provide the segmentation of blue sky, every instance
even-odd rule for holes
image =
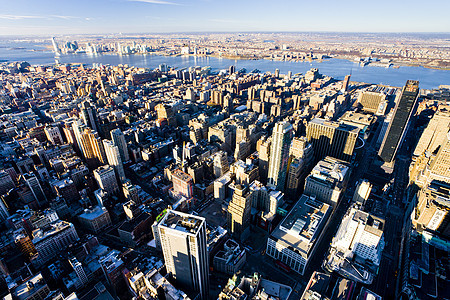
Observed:
[[[11,0],[0,0],[0,35],[35,34],[61,34],[94,33],[171,32],[236,31],[335,31],[358,32],[450,32],[450,0],[411,0],[407,1],[391,0],[366,1],[342,0],[189,0]]]

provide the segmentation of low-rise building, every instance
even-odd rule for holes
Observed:
[[[216,254],[213,259],[213,266],[214,270],[225,273],[231,275],[235,274],[239,270],[240,270],[242,266],[246,260],[246,250],[240,247],[238,243],[231,239],[230,239],[225,242],[223,246],[223,250],[219,250]]]
[[[109,213],[105,207],[97,206],[90,209],[85,209],[83,213],[78,216],[78,219],[81,225],[87,230],[93,233],[97,234],[112,225]]]

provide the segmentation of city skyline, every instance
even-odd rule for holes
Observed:
[[[298,300],[314,299],[383,300],[450,299],[450,43],[449,0],[397,2],[259,0],[94,0],[62,1],[0,0],[0,269],[0,300],[142,299],[147,300]]]
[[[310,31],[319,32],[448,32],[450,21],[444,13],[450,9],[449,2],[435,0],[427,4],[430,8],[441,8],[425,16],[419,8],[421,3],[414,1],[406,6],[402,3],[390,2],[384,0],[368,7],[354,1],[343,2],[324,1],[320,4],[289,1],[274,2],[270,1],[251,1],[239,2],[234,0],[225,2],[206,0],[187,1],[183,0],[102,0],[93,2],[79,1],[72,3],[64,3],[48,0],[37,2],[25,0],[21,1],[2,1],[3,10],[0,16],[0,35],[71,34],[143,33],[148,32],[162,33],[179,32],[300,32]]]

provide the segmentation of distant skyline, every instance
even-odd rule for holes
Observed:
[[[450,32],[450,19],[447,14],[450,9],[450,1],[442,0],[419,1],[413,0],[407,2],[380,0],[376,2],[348,0],[344,1],[324,0],[320,1],[282,0],[129,0],[79,0],[75,1],[35,0],[0,0],[1,9],[0,16],[0,35],[47,35],[70,34],[144,33],[192,32],[299,31],[362,32]]]

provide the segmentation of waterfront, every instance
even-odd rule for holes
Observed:
[[[165,56],[149,54],[145,55],[120,55],[109,53],[95,55],[77,54],[60,55],[59,63],[82,63],[90,65],[95,63],[112,65],[125,64],[132,66],[154,68],[163,63],[178,68],[185,68],[193,66],[211,66],[213,71],[226,69],[231,65],[235,65],[237,70],[244,68],[249,72],[255,69],[265,72],[273,72],[278,68],[283,75],[292,70],[292,73],[304,73],[311,68],[318,68],[321,74],[328,75],[341,80],[348,74],[352,74],[352,80],[362,82],[402,87],[408,79],[419,80],[421,88],[428,89],[436,88],[443,84],[450,84],[450,71],[430,69],[422,67],[411,67],[403,66],[397,69],[370,65],[362,67],[356,62],[339,59],[328,59],[321,61],[316,60],[300,62],[286,61],[256,60],[232,60],[223,58],[186,56]],[[26,61],[33,65],[48,64],[55,64],[54,54],[46,48],[44,44],[38,42],[34,43],[26,42],[15,42],[0,48],[0,60],[13,61]]]

